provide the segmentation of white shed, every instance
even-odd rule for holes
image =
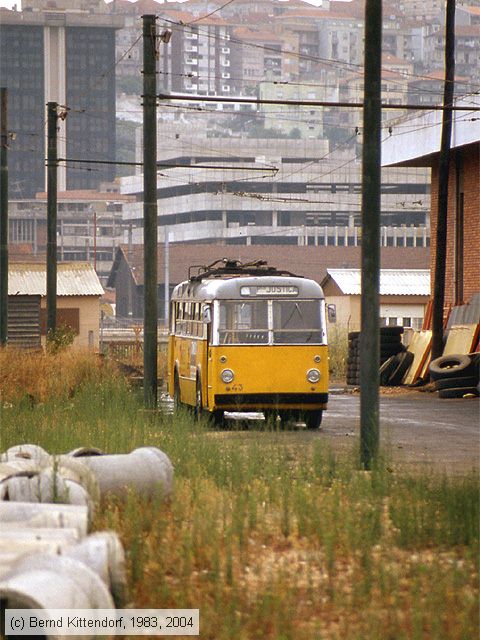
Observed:
[[[100,298],[104,292],[93,266],[87,263],[75,262],[64,262],[57,265],[57,326],[65,325],[71,327],[76,334],[74,345],[80,347],[99,348]],[[43,343],[45,339],[46,327],[46,265],[42,263],[9,263],[8,288],[9,297],[14,296],[41,296],[40,313],[40,325]]]
[[[399,325],[416,329],[421,328],[425,310],[430,296],[430,271],[423,269],[382,269],[380,273],[380,316],[382,325]],[[335,305],[337,325],[346,327],[350,330],[359,330],[361,321],[361,269],[327,269],[327,274],[321,283],[328,305]]]

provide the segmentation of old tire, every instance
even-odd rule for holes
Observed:
[[[436,380],[434,384],[435,390],[452,389],[456,388],[475,387],[479,381],[475,377],[471,376],[466,377],[462,376],[463,377],[447,378],[443,378]]]
[[[429,370],[432,380],[468,376],[473,370],[473,363],[471,358],[467,355],[457,354],[442,356],[434,360],[430,363]]]
[[[462,387],[460,388],[451,388],[443,389],[439,390],[438,394],[440,398],[446,399],[459,398],[463,398],[466,394],[478,397],[479,393],[478,387]]]
[[[224,428],[225,426],[225,414],[223,410],[217,410],[219,409],[212,411],[210,415],[211,422],[213,423],[216,428]]]
[[[390,376],[388,380],[388,386],[396,386],[400,385],[404,377],[411,365],[414,359],[414,354],[410,352],[406,351],[398,354],[394,356],[398,364]]]
[[[399,335],[392,335],[389,334],[385,335],[381,335],[380,338],[380,346],[395,345],[400,344],[402,343],[401,336]]]
[[[380,376],[380,386],[389,386],[389,380],[398,365],[398,360],[396,356],[397,355],[393,355],[384,362],[380,368],[379,372]]]
[[[306,428],[310,430],[319,429],[321,425],[323,414],[323,410],[319,409],[320,410],[312,410],[304,412],[303,416],[306,426]]]
[[[382,327],[380,329],[380,333],[381,339],[385,336],[399,336],[404,333],[404,326],[393,325],[392,326]]]

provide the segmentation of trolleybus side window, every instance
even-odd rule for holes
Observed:
[[[322,322],[321,305],[318,300],[299,300],[295,301],[285,300],[273,300],[273,342],[279,344],[297,344],[314,343],[318,344],[323,342],[323,331]]]
[[[201,302],[176,302],[173,306],[174,321],[172,319],[172,331],[177,335],[204,338],[204,323],[202,313]]]
[[[219,340],[220,344],[268,344],[268,304],[266,300],[259,301],[223,301],[220,303],[219,326]]]

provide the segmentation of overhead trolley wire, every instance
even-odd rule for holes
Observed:
[[[252,97],[237,97],[215,96],[190,95],[171,93],[167,94],[161,93],[156,96],[161,100],[193,101],[202,102],[235,103],[242,104],[273,104],[289,106],[309,106],[360,109],[364,106],[363,102],[351,102],[311,100],[295,100],[263,99]],[[476,107],[470,106],[450,106],[446,107],[442,105],[414,105],[382,104],[380,108],[388,110],[410,110],[433,111],[450,109],[456,111],[480,111],[480,106]]]

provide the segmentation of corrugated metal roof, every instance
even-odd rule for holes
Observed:
[[[76,296],[103,295],[104,292],[96,272],[89,263],[57,263],[57,296]],[[37,295],[46,296],[46,268],[45,264],[21,263],[9,263],[8,290],[9,295]]]
[[[429,270],[419,269],[382,269],[380,272],[380,295],[430,295],[430,274]],[[361,269],[327,269],[327,273],[338,286],[344,295],[361,295]]]

